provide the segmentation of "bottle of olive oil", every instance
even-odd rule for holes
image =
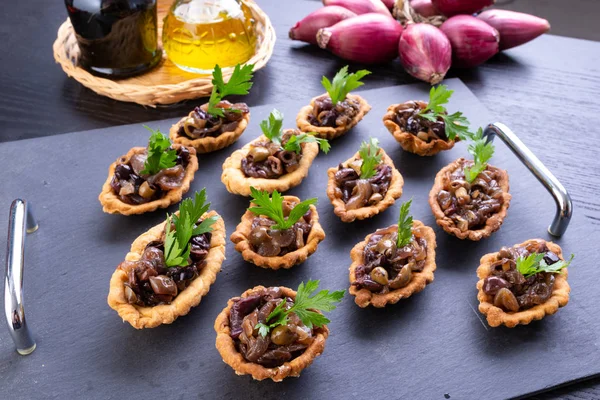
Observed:
[[[185,71],[202,74],[210,74],[217,63],[222,67],[227,67],[246,62],[255,54],[256,42],[255,23],[250,9],[240,0],[176,0],[165,19],[163,29],[163,45],[169,59],[177,66]]]

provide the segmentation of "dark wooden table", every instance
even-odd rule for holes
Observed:
[[[461,78],[499,120],[510,126],[556,175],[571,193],[578,213],[584,213],[591,223],[600,225],[600,161],[596,144],[600,138],[600,43],[547,35],[527,45],[503,53],[477,69],[452,71],[448,76]],[[44,136],[103,127],[177,117],[186,113],[203,100],[154,109],[119,102],[101,97],[65,76],[59,66],[54,64],[51,47],[58,27],[67,16],[62,1],[22,0],[0,10],[3,23],[0,27],[0,142]],[[321,5],[315,0],[278,1],[259,0],[260,5],[271,17],[279,38],[272,58],[267,67],[256,73],[255,84],[251,94],[244,99],[251,106],[277,102],[285,98],[305,100],[322,91],[319,77],[332,74],[345,64],[326,52],[287,40],[287,31],[294,22]],[[395,62],[388,65],[369,67],[374,73],[366,81],[366,87],[370,88],[416,82]],[[533,397],[539,399],[600,399],[600,379],[595,379]]]

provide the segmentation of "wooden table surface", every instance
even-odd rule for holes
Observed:
[[[575,212],[585,214],[590,223],[600,225],[600,159],[596,145],[600,138],[600,43],[547,35],[529,44],[500,54],[484,65],[472,70],[452,70],[447,77],[460,77],[498,119],[509,126],[558,178],[570,192],[575,204]],[[57,29],[67,16],[62,1],[26,0],[12,3],[0,11],[3,23],[0,27],[0,127],[0,142],[16,140],[117,125],[180,117],[203,100],[154,109],[119,102],[101,97],[65,76],[59,66],[54,63],[51,46]],[[250,106],[277,102],[287,97],[304,101],[321,92],[320,79],[322,75],[332,76],[345,63],[322,50],[288,40],[287,33],[292,23],[321,6],[316,0],[287,0],[284,7],[282,0],[258,0],[260,4],[272,19],[278,38],[273,57],[266,68],[257,72],[252,93],[244,99]],[[352,65],[353,69],[366,67],[374,72],[367,80],[366,87],[371,88],[415,82],[396,61],[388,65],[370,66]],[[600,379],[594,379],[533,397],[537,399],[600,399]]]

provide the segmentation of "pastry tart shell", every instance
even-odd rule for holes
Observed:
[[[380,149],[382,157],[382,163],[388,165],[392,168],[392,173],[390,185],[383,199],[375,205],[362,207],[357,209],[347,210],[346,205],[342,199],[335,196],[335,189],[338,187],[335,180],[335,175],[338,170],[338,167],[327,169],[328,177],[327,194],[334,209],[334,213],[344,222],[352,222],[356,220],[363,220],[374,216],[385,210],[395,203],[396,200],[401,197],[404,181],[402,175],[395,167],[391,158],[387,155],[383,149]],[[357,151],[353,157],[343,162],[346,164],[361,157]]]
[[[496,171],[498,178],[497,182],[502,190],[502,204],[500,210],[487,219],[484,227],[479,229],[462,231],[458,228],[453,220],[445,215],[437,200],[437,196],[440,191],[446,189],[450,181],[449,178],[452,172],[461,167],[466,160],[463,158],[459,158],[439,171],[435,179],[434,185],[431,190],[429,196],[429,204],[436,219],[436,223],[446,232],[460,239],[468,239],[474,241],[478,241],[489,236],[500,228],[506,216],[512,196],[508,193],[509,189],[509,177],[506,171],[490,165],[486,166],[488,170]]]
[[[372,292],[364,288],[359,289],[352,284],[356,279],[355,271],[358,266],[364,263],[364,249],[372,234],[368,235],[365,240],[355,245],[350,254],[352,261],[350,268],[349,279],[351,283],[349,293],[355,297],[355,302],[359,307],[364,308],[371,305],[377,308],[382,308],[389,304],[396,304],[399,300],[408,298],[412,295],[421,291],[430,283],[434,280],[434,272],[436,269],[435,253],[436,245],[436,240],[435,233],[432,228],[425,226],[421,221],[413,220],[413,231],[418,231],[421,237],[425,239],[427,243],[427,253],[425,265],[421,272],[413,272],[412,278],[407,286],[397,289],[392,290],[384,294]]]
[[[312,113],[316,99],[322,96],[318,96],[311,99],[310,105],[304,106],[299,112],[296,119],[297,125],[300,130],[304,132],[315,132],[318,137],[331,140],[343,135],[355,126],[359,122],[363,119],[366,114],[370,111],[371,107],[362,97],[358,95],[348,94],[347,97],[358,101],[359,105],[359,113],[354,117],[350,123],[342,127],[320,127],[312,125],[309,121],[309,117]]]
[[[245,196],[251,196],[251,187],[271,193],[276,190],[281,193],[300,184],[304,178],[308,175],[308,171],[314,159],[319,151],[318,143],[302,143],[302,157],[300,160],[298,169],[274,179],[247,177],[241,167],[241,162],[248,154],[253,144],[257,142],[264,142],[269,140],[265,136],[261,136],[247,144],[240,149],[233,152],[225,161],[222,166],[223,170],[221,180],[224,184],[230,193]]]
[[[326,325],[313,329],[315,336],[313,343],[307,347],[305,351],[299,356],[292,360],[278,367],[272,368],[268,368],[256,363],[252,363],[246,360],[236,348],[235,341],[231,338],[229,322],[231,308],[235,302],[230,298],[227,305],[217,317],[215,323],[214,328],[217,334],[216,343],[216,347],[225,363],[232,367],[237,375],[250,375],[256,380],[271,379],[276,382],[280,382],[287,377],[298,377],[303,369],[309,366],[317,356],[321,355],[324,349],[326,340],[329,335],[329,330]],[[284,287],[280,287],[284,296],[295,299],[296,293],[294,290]],[[246,297],[258,291],[265,289],[262,285],[245,291],[241,297]]]
[[[162,324],[169,324],[179,317],[187,314],[191,308],[197,306],[201,300],[209,291],[211,285],[215,280],[225,258],[225,238],[226,234],[223,219],[219,218],[213,225],[210,248],[206,258],[206,264],[201,270],[198,277],[191,282],[189,286],[179,293],[170,304],[163,304],[151,307],[144,307],[127,303],[125,295],[125,288],[124,284],[128,279],[126,272],[117,267],[110,281],[110,289],[107,301],[110,307],[118,312],[119,316],[125,321],[129,322],[135,329],[153,328]],[[130,261],[136,261],[140,259],[148,243],[163,239],[165,222],[155,226],[140,236],[133,242],[130,252],[126,255],[125,260]],[[202,218],[218,215],[214,210],[204,214]]]
[[[568,273],[567,267],[559,273],[555,275],[555,283],[551,297],[542,304],[517,312],[507,312],[500,308],[493,305],[493,297],[484,293],[483,288],[484,279],[490,275],[490,266],[496,259],[498,252],[485,254],[480,261],[480,265],[477,270],[477,275],[479,279],[476,286],[478,290],[479,311],[486,316],[488,324],[492,327],[496,327],[500,325],[504,325],[510,329],[518,325],[526,325],[535,320],[540,320],[546,316],[556,313],[559,308],[566,306],[569,300],[570,287],[567,281]],[[549,249],[563,259],[562,250],[558,245],[552,242],[546,242]],[[531,239],[515,246],[524,246],[532,242],[540,241],[543,239]]]
[[[243,117],[234,131],[223,132],[216,137],[209,136],[202,138],[193,139],[186,136],[179,135],[180,126],[187,117],[183,118],[171,127],[169,136],[172,142],[195,148],[198,154],[210,153],[227,147],[234,143],[242,134],[245,130],[250,120],[250,113],[248,112]],[[187,116],[192,116],[193,111]]]
[[[252,228],[252,221],[258,216],[247,209],[235,231],[230,238],[235,245],[235,249],[240,253],[245,260],[265,269],[277,270],[282,268],[287,269],[303,262],[318,249],[318,244],[327,236],[319,222],[319,218],[316,206],[310,205],[312,227],[305,244],[303,247],[282,256],[268,257],[263,256],[255,252],[252,248],[249,238]],[[283,196],[284,200],[300,203],[300,199],[294,196]]]
[[[196,155],[196,150],[192,148],[188,148],[190,155],[190,159],[188,165],[185,170],[185,174],[180,187],[166,192],[162,198],[147,203],[136,205],[132,204],[128,204],[120,200],[113,190],[110,184],[115,172],[115,169],[118,163],[125,163],[129,161],[133,155],[142,153],[147,149],[144,147],[134,147],[125,155],[121,157],[109,166],[108,177],[103,186],[100,194],[98,198],[103,207],[103,211],[110,214],[120,214],[124,215],[141,214],[154,211],[159,208],[166,208],[173,204],[178,203],[189,189],[191,183],[194,179],[194,175],[198,168],[198,161]],[[180,144],[173,144],[173,148],[177,149],[184,146]]]
[[[426,142],[415,135],[405,131],[394,121],[395,113],[394,109],[400,104],[394,104],[389,106],[386,113],[383,118],[383,123],[392,135],[405,151],[422,156],[432,156],[442,151],[452,149],[457,141],[461,141],[458,137],[453,140],[432,139],[430,142]],[[426,107],[427,103],[420,101],[416,101],[422,108]]]

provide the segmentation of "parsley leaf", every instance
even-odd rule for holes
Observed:
[[[149,139],[147,151],[147,157],[144,164],[144,168],[140,173],[144,175],[152,175],[156,174],[163,169],[172,167],[176,165],[177,154],[175,150],[171,148],[171,143],[167,136],[163,135],[159,130],[153,130],[147,126],[143,126],[152,133]]]
[[[572,261],[574,257],[573,253],[568,261],[560,260],[555,263],[548,265],[544,259],[544,253],[533,253],[526,257],[519,257],[516,261],[516,267],[519,272],[527,278],[528,277],[536,274],[542,272],[557,273],[564,268],[566,268]]]
[[[432,87],[430,91],[430,97],[426,108],[420,111],[419,116],[429,121],[434,122],[438,120],[438,118],[442,118],[445,124],[445,133],[449,140],[454,140],[457,136],[463,140],[469,136],[468,128],[470,123],[467,119],[461,112],[455,112],[454,114],[448,115],[444,104],[447,104],[454,91],[448,89],[446,85],[439,85],[436,87]]]
[[[474,164],[470,167],[465,167],[464,170],[465,178],[470,184],[476,179],[478,175],[486,169],[487,163],[494,153],[494,147],[491,141],[488,141],[486,137],[483,136],[483,131],[480,127],[476,133],[471,135],[472,143],[469,144],[468,151],[474,158]]]
[[[281,145],[283,131],[282,133],[283,119],[284,117],[282,113],[275,108],[270,114],[267,120],[264,120],[260,122],[261,129],[265,137],[275,144]],[[287,151],[292,151],[300,154],[302,150],[301,144],[314,142],[318,143],[319,147],[324,153],[328,153],[331,147],[327,139],[318,138],[314,132],[308,132],[290,136],[283,148]]]
[[[319,138],[315,136],[317,134],[314,132],[307,133],[303,133],[298,135],[293,135],[289,138],[284,147],[284,150],[288,151],[292,151],[300,155],[301,149],[302,151],[301,144],[304,143],[310,143],[317,142],[319,146],[320,150],[327,154],[331,147],[327,139]]]
[[[212,81],[213,87],[209,100],[207,109],[207,113],[214,116],[224,117],[224,111],[216,105],[224,98],[229,95],[247,95],[252,85],[252,81],[254,64],[248,64],[242,67],[238,64],[236,65],[232,74],[227,83],[224,82],[222,71],[217,63],[213,72],[213,77]],[[229,111],[238,111],[234,109],[229,109]]]
[[[267,120],[260,121],[260,126],[262,131],[264,135],[268,139],[273,143],[277,144],[281,144],[281,140],[283,121],[284,116],[279,110],[273,109],[270,114]]]
[[[252,203],[256,205],[248,209],[256,215],[264,215],[277,223],[270,228],[277,230],[283,230],[291,228],[300,218],[308,212],[310,205],[317,204],[317,198],[313,198],[305,200],[295,205],[286,219],[283,212],[283,197],[276,189],[270,197],[268,191],[261,191],[251,186]]]
[[[336,308],[336,303],[340,302],[345,294],[345,290],[331,292],[328,290],[322,290],[315,294],[320,282],[319,280],[309,280],[305,285],[303,281],[299,286],[293,306],[286,310],[286,301],[281,301],[266,319],[266,323],[259,323],[254,327],[259,329],[259,334],[265,338],[271,329],[280,325],[284,325],[288,323],[288,315],[292,313],[299,317],[303,324],[310,329],[314,327],[320,327],[330,322],[329,319],[317,311],[329,312]]]
[[[409,216],[409,210],[412,203],[412,198],[410,201],[404,202],[400,208],[400,213],[398,223],[398,228],[397,247],[399,248],[403,247],[407,245],[411,242],[412,238],[412,234],[413,220],[412,216]]]
[[[219,216],[214,216],[204,219],[200,224],[196,224],[202,215],[208,211],[210,207],[210,203],[206,203],[206,189],[202,189],[200,192],[196,192],[194,200],[188,198],[181,203],[179,209],[179,217],[175,214],[167,215],[165,230],[164,254],[166,267],[187,266],[191,247],[189,241],[192,237],[212,231],[212,225],[218,220]],[[173,224],[176,230],[172,230],[171,224]]]
[[[376,170],[377,166],[381,163],[382,157],[380,153],[379,141],[375,138],[370,138],[369,143],[363,141],[359,149],[359,155],[362,160],[360,178],[362,179],[366,179],[370,178],[376,174]]]
[[[363,77],[371,73],[369,70],[360,70],[355,73],[348,74],[348,66],[345,66],[339,70],[334,77],[332,83],[325,75],[322,79],[322,84],[328,93],[332,101],[332,104],[335,105],[345,99],[348,93],[364,84],[364,83],[360,81]]]

